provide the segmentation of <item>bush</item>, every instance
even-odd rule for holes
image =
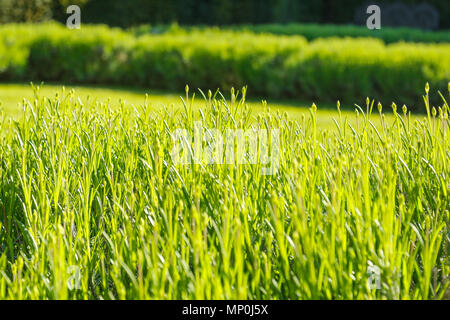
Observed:
[[[253,96],[277,98],[305,98],[331,102],[337,99],[360,100],[368,96],[382,96],[386,103],[399,99],[398,103],[407,103],[413,110],[424,83],[428,81],[434,88],[445,89],[450,78],[450,44],[411,44],[399,43],[386,45],[379,39],[318,39],[309,43],[301,36],[279,36],[213,29],[177,32],[136,37],[119,29],[113,29],[103,26],[84,26],[80,31],[71,31],[58,25],[48,24],[36,26],[7,25],[0,28],[0,55],[2,63],[0,67],[0,78],[4,80],[39,80],[86,83],[123,84],[169,90],[181,90],[187,82],[193,87],[226,89],[248,85]]]
[[[300,24],[294,23],[285,25],[275,24],[236,26],[230,28],[234,30],[246,30],[258,33],[268,33],[282,35],[299,35],[303,36],[309,40],[320,38],[337,37],[368,37],[382,39],[385,43],[390,43],[402,41],[411,42],[437,42],[450,42],[450,33],[447,31],[426,31],[418,29],[408,28],[394,28],[384,27],[378,30],[370,30],[364,27],[350,25],[308,24]],[[142,33],[143,28],[139,29]]]
[[[320,39],[312,42],[302,52],[298,57],[292,59],[288,69],[293,78],[290,82],[295,84],[291,95],[301,92],[306,96],[317,99],[337,100],[338,99],[350,101],[356,97],[373,96],[382,97],[386,103],[399,99],[404,103],[412,104],[412,109],[419,101],[411,98],[422,89],[424,81],[431,81],[443,91],[450,77],[450,45],[405,44],[401,43],[386,46],[380,40],[354,39]]]
[[[36,22],[48,20],[52,14],[52,0],[0,0],[0,23],[17,22]]]

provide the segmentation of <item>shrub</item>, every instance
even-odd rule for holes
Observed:
[[[25,26],[9,25],[0,27],[1,51],[0,77],[5,80],[40,80],[83,83],[125,84],[161,89],[180,90],[188,83],[197,87],[214,87],[224,89],[249,85],[254,96],[269,96],[273,98],[310,98],[333,102],[337,99],[360,100],[368,96],[378,95],[388,102],[400,98],[399,103],[407,103],[413,109],[418,105],[416,97],[427,80],[433,87],[443,89],[450,79],[450,44],[412,44],[398,43],[386,45],[380,40],[370,39],[318,39],[309,43],[301,36],[280,36],[213,29],[177,32],[136,37],[130,33],[102,26],[84,26],[80,31],[72,31],[57,25]]]
[[[302,24],[295,23],[286,25],[276,24],[257,25],[253,26],[249,25],[244,25],[229,27],[234,30],[246,30],[258,33],[268,33],[282,35],[299,35],[303,36],[309,40],[320,38],[337,37],[367,37],[380,39],[387,43],[404,41],[409,42],[450,42],[450,33],[447,31],[427,31],[411,28],[395,28],[383,27],[378,30],[370,30],[362,26],[345,25],[317,24]],[[141,32],[145,28],[141,26]]]
[[[52,14],[52,0],[0,0],[0,23],[17,22],[38,22],[47,20],[51,18]]]

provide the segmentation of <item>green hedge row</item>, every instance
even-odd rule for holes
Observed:
[[[450,78],[450,44],[411,44],[399,43],[388,45],[377,39],[320,39],[310,42],[299,36],[279,36],[207,29],[209,30],[136,37],[130,33],[102,26],[85,26],[80,30],[69,30],[60,25],[48,24],[44,25],[7,25],[0,27],[0,79],[5,81],[57,81],[62,82],[116,84],[168,90],[182,90],[187,82],[191,87],[228,89],[248,85],[250,94],[260,97],[313,99],[317,101],[359,101],[367,96],[382,97],[385,103],[392,102],[407,103],[413,110],[427,80],[435,88],[445,89]]]
[[[384,27],[378,30],[370,30],[366,27],[350,25],[315,24],[311,23],[307,24],[293,23],[289,24],[272,24],[244,25],[226,26],[220,27],[224,30],[241,31],[257,33],[263,33],[279,35],[297,35],[305,37],[308,41],[320,38],[338,37],[343,38],[347,37],[356,38],[375,38],[383,40],[385,43],[404,42],[443,43],[450,43],[450,33],[448,30],[444,31],[428,31],[410,28],[394,28]],[[176,25],[141,25],[141,26],[130,28],[130,31],[137,35],[141,35],[155,33],[176,33],[182,30],[189,32],[200,30],[206,30],[212,28],[207,26],[197,26],[193,27],[187,26],[179,27]]]
[[[450,33],[448,30],[444,31],[427,31],[418,29],[406,28],[394,28],[384,27],[378,30],[370,30],[366,27],[349,25],[336,25],[298,24],[297,23],[284,25],[276,24],[270,24],[250,26],[242,26],[232,27],[235,29],[245,29],[259,33],[269,33],[281,35],[301,35],[310,40],[319,38],[338,37],[369,37],[381,39],[386,43],[390,43],[403,41],[410,42],[423,42],[427,43],[434,42],[438,43],[443,42],[450,42]]]

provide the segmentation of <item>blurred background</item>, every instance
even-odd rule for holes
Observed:
[[[66,8],[73,3],[83,9],[83,22],[88,23],[101,23],[113,26],[128,27],[143,24],[164,24],[176,22],[185,25],[205,24],[210,25],[283,23],[300,22],[365,25],[366,19],[366,9],[368,5],[376,4],[382,9],[383,15],[382,22],[384,26],[403,26],[427,29],[445,29],[450,27],[450,6],[447,0],[395,0],[371,1],[349,0],[334,1],[330,0],[130,0],[126,1],[96,0],[0,0],[0,22],[33,22],[54,19],[65,23],[66,17]]]
[[[394,101],[400,105],[406,104],[414,112],[425,112],[422,96],[426,82],[430,83],[433,103],[437,106],[442,102],[438,92],[446,94],[450,76],[450,2],[443,0],[360,1],[354,0],[156,0],[0,0],[0,99],[7,110],[14,110],[14,105],[27,91],[28,83],[46,81],[47,87],[56,89],[62,85],[78,86],[81,91],[101,96],[104,89],[110,95],[132,100],[146,92],[158,92],[157,101],[173,101],[172,96],[184,91],[185,84],[190,84],[191,88],[227,92],[232,88],[248,87],[249,96],[257,101],[266,99],[286,108],[301,109],[313,101],[331,109],[338,99],[345,108],[352,109],[355,103],[364,103],[368,97],[389,105]],[[368,5],[377,4],[381,10],[381,30],[369,30],[366,26]],[[65,24],[68,18],[67,7],[75,4],[81,8],[81,29],[70,30]]]

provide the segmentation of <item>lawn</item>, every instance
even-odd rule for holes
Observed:
[[[15,123],[0,121],[0,299],[443,299],[449,297],[449,171],[448,106],[445,102],[439,112],[422,121],[412,121],[399,109],[395,121],[386,122],[377,129],[371,123],[379,118],[377,107],[369,119],[362,108],[355,124],[355,115],[345,111],[343,118],[335,111],[277,103],[273,105],[288,113],[261,111],[259,104],[252,102],[246,108],[244,99],[210,99],[198,110],[192,102],[192,91],[184,96],[187,107],[155,113],[163,105],[177,102],[177,95],[149,95],[150,105],[144,103],[144,91],[83,87],[54,96],[60,86],[51,86],[33,93],[24,85],[4,85],[0,91],[9,115],[18,119]],[[32,97],[37,98],[26,104],[23,117],[15,106],[21,96]],[[86,104],[88,94],[93,99],[105,100],[110,96],[112,104]],[[327,130],[334,116],[339,129]],[[119,98],[129,101],[120,107]],[[346,124],[345,115],[354,122]]]
[[[0,12],[0,222],[0,300],[270,300],[450,300],[450,99],[450,32],[385,27],[372,31],[363,26],[303,24],[278,24],[278,20],[291,21],[284,11],[300,11],[285,0],[272,6],[247,7],[253,0],[231,6],[196,0],[194,15],[205,13],[221,27],[191,25],[139,25],[167,19],[159,16],[163,7],[152,2],[152,11],[140,0],[138,8],[129,3],[105,7],[95,3],[103,19],[118,11],[123,22],[141,11],[131,25],[91,20],[83,6],[82,27],[73,29],[57,13],[64,5],[62,0],[26,0],[14,10]],[[18,18],[25,2],[35,6],[48,4],[48,18],[34,17]],[[307,18],[327,22],[330,13],[340,15],[327,0]],[[274,24],[233,25],[221,20],[246,22],[241,13],[257,14],[259,21]],[[424,8],[417,5],[413,16],[418,19]],[[180,12],[190,14],[188,3]]]
[[[141,89],[119,87],[66,85],[65,90],[74,89],[77,97],[84,101],[92,101],[105,102],[110,99],[112,108],[117,108],[122,100],[129,107],[138,106],[144,103],[147,95],[150,106],[155,110],[172,105],[176,108],[181,108],[183,104],[181,98],[184,93],[169,93],[165,92]],[[12,84],[0,84],[0,101],[7,116],[17,119],[21,116],[22,112],[21,103],[24,98],[29,99],[33,99],[33,91],[31,85],[22,83],[16,83]],[[287,112],[290,119],[301,120],[302,116],[308,116],[310,108],[313,102],[279,101],[268,100],[268,106],[273,110],[279,110],[282,112]],[[318,104],[317,119],[317,127],[324,129],[328,129],[335,128],[333,118],[337,119],[339,116],[336,106],[328,104]],[[40,91],[43,96],[51,97],[62,90],[63,85],[59,84],[46,84],[41,87]],[[355,118],[354,105],[343,105],[341,114],[343,117],[347,116],[350,122],[354,122]],[[250,109],[256,114],[260,113],[264,110],[261,101],[253,99],[247,102]],[[196,107],[198,108],[204,104],[201,94],[197,91]],[[393,120],[393,116],[390,112],[386,112],[386,119],[389,123]],[[412,119],[422,119],[424,115],[412,115]],[[379,126],[378,116],[374,118],[374,123]],[[385,107],[385,111],[390,111],[390,107]]]

